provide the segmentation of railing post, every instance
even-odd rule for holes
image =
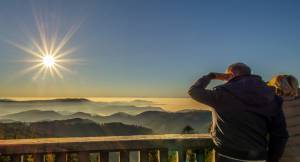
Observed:
[[[160,157],[160,162],[168,162],[168,149],[160,149],[159,152],[159,157],[160,155],[159,159]]]
[[[197,162],[204,162],[205,161],[204,150],[200,151],[202,150],[196,150],[194,151],[196,154],[196,158]]]
[[[34,154],[32,155],[33,157],[34,162],[44,162],[44,155],[42,154]]]
[[[216,162],[216,152],[214,148],[212,151],[212,162]]]
[[[186,149],[180,149],[178,152],[178,161],[181,162],[186,162],[186,151],[187,153]]]
[[[16,155],[11,155],[10,158],[11,158],[11,162],[21,162],[22,156],[23,155],[18,155],[20,154]]]
[[[120,152],[120,162],[129,162],[129,153],[131,153],[127,150],[123,150],[121,151]]]
[[[139,160],[140,158],[139,162],[149,162],[149,151],[147,150],[142,150],[138,151],[140,152],[139,158],[140,156]]]
[[[100,154],[100,162],[109,162],[109,152],[107,151],[101,151]]]
[[[89,162],[90,160],[89,152],[83,151],[85,152],[79,152],[78,154],[79,162]]]
[[[63,152],[61,153],[56,153],[55,156],[55,162],[67,162],[67,153]]]

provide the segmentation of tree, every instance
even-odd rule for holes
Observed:
[[[195,133],[194,127],[193,129],[192,127],[188,125],[184,127],[182,131],[183,134],[191,134]]]

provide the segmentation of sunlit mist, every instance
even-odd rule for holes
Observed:
[[[72,37],[77,30],[79,26],[73,26],[65,33],[61,39],[59,39],[59,33],[57,25],[54,27],[54,31],[50,30],[52,26],[50,26],[48,22],[43,21],[39,16],[35,15],[35,19],[37,30],[38,35],[37,39],[32,36],[29,36],[30,41],[31,45],[30,47],[14,42],[9,42],[14,46],[28,54],[33,55],[32,59],[22,60],[24,62],[31,63],[31,66],[22,71],[22,75],[31,72],[35,72],[33,79],[35,80],[40,78],[44,78],[49,75],[54,78],[54,77],[58,77],[63,79],[63,72],[73,72],[68,68],[66,67],[68,64],[77,62],[78,60],[67,58],[66,57],[76,51],[76,48],[66,48],[66,46],[70,41]]]

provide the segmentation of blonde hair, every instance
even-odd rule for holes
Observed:
[[[293,76],[291,75],[276,75],[278,76],[274,76],[268,83],[268,85],[274,87],[276,91],[277,95],[285,97],[297,97],[299,94],[298,90],[299,86],[298,80]]]

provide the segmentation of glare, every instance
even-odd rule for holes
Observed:
[[[43,62],[44,66],[48,67],[49,68],[53,67],[55,63],[55,61],[54,57],[50,55],[47,55],[43,57]]]
[[[49,74],[53,77],[57,76],[62,79],[63,77],[63,72],[73,72],[67,68],[66,65],[71,63],[75,63],[80,60],[65,58],[76,51],[76,48],[67,48],[67,45],[77,30],[78,30],[79,26],[71,26],[69,30],[63,35],[60,35],[57,26],[53,27],[47,24],[51,24],[42,20],[43,19],[37,15],[35,15],[36,24],[38,37],[35,37],[29,34],[29,39],[32,45],[28,46],[23,45],[13,42],[9,42],[13,45],[26,53],[31,55],[33,57],[28,60],[23,60],[21,61],[32,63],[32,66],[28,67],[29,68],[23,70],[22,74],[31,72],[36,71],[32,79],[35,80],[41,78],[45,78]],[[54,29],[56,30],[51,30],[51,27]]]

